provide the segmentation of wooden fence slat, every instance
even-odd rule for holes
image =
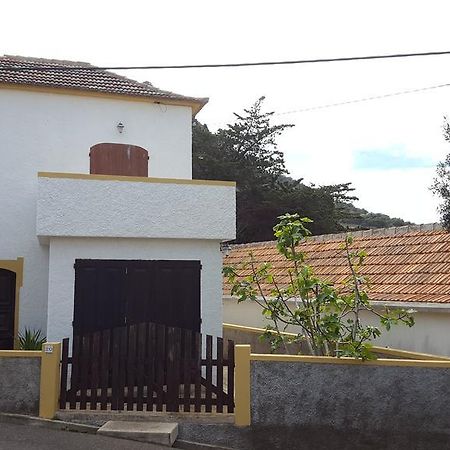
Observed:
[[[181,343],[181,328],[168,327],[168,343],[166,352],[167,354],[167,405],[166,410],[172,412],[178,412],[180,401],[179,397],[180,385],[180,371]]]
[[[154,323],[149,323],[148,325],[146,357],[147,362],[146,367],[146,381],[147,387],[146,410],[149,411],[153,411],[154,398],[155,376],[156,344],[156,327]]]
[[[112,357],[111,359],[112,365],[112,391],[111,410],[118,410],[118,404],[120,385],[119,377],[120,361],[120,357],[119,359],[121,344],[122,328],[114,328],[113,331]]]
[[[212,335],[206,335],[206,391],[205,395],[206,401],[206,412],[212,412]]]
[[[73,340],[72,353],[72,366],[70,388],[69,395],[70,405],[70,409],[75,409],[77,400],[76,401],[77,392],[79,388],[79,380],[80,358],[80,349],[81,345],[80,342],[81,341],[80,336],[74,336]]]
[[[118,399],[117,404],[118,410],[124,410],[124,406],[125,398],[124,400],[126,381],[126,375],[127,353],[127,349],[128,331],[127,327],[122,327],[120,334],[120,341],[119,364]]]
[[[62,342],[62,348],[61,371],[60,393],[59,404],[60,409],[66,409],[67,397],[67,392],[68,388],[67,384],[68,372],[68,365],[69,343],[69,338],[65,338]]]
[[[192,357],[193,352],[192,343],[192,331],[184,329],[183,332],[183,397],[183,412],[189,412],[190,410],[191,385],[192,377],[193,358]]]
[[[165,351],[166,347],[165,343],[166,339],[166,330],[167,328],[162,325],[158,324],[157,327],[156,352],[155,359],[156,385],[156,411],[163,411],[163,396],[164,394],[163,387],[165,383]]]
[[[218,413],[223,413],[223,399],[224,395],[223,376],[223,339],[218,336],[216,342],[217,344],[216,348],[217,356],[216,377],[217,385],[216,396],[217,400],[216,411]]]
[[[127,356],[125,359],[126,363],[127,375],[127,410],[130,411],[134,409],[134,392],[136,373],[136,347],[137,329],[135,325],[133,325],[128,328],[128,339]]]
[[[89,384],[90,390],[90,410],[97,410],[97,390],[99,386],[99,378],[100,348],[101,342],[100,340],[101,336],[101,332],[97,332],[92,335],[92,342],[91,365],[91,379]]]
[[[168,327],[167,331],[166,354],[166,391],[167,395],[166,402],[166,411],[173,412],[177,411],[175,406],[176,402],[175,397],[175,392],[177,388],[176,383],[175,367],[176,351],[176,346],[175,329],[172,327]]]
[[[100,400],[100,406],[101,410],[106,410],[108,402],[108,389],[110,388],[112,380],[112,376],[110,356],[111,340],[112,336],[110,330],[104,330],[101,335],[101,354],[100,377],[100,385],[101,389]]]
[[[227,365],[228,378],[227,381],[227,413],[234,413],[234,370],[235,366],[234,349],[234,343],[232,340],[228,340]]]
[[[139,324],[137,331],[137,350],[136,373],[136,382],[137,390],[136,407],[137,411],[143,411],[144,391],[145,358],[146,354],[147,332],[147,328],[146,324]]]
[[[195,412],[201,412],[201,378],[202,372],[201,374],[202,368],[201,364],[202,354],[202,335],[199,333],[195,333],[194,339],[195,345],[195,368],[194,379],[195,385],[194,389],[195,407]]]
[[[87,391],[90,383],[91,369],[91,335],[89,334],[82,337],[81,357],[80,380],[80,409],[86,409],[87,405]]]

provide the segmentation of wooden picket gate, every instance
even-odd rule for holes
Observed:
[[[69,338],[64,339],[62,347],[60,403],[60,409],[149,411],[186,412],[203,412],[232,413],[234,409],[234,343],[188,330],[151,323],[143,323],[73,337],[72,352],[69,356]]]

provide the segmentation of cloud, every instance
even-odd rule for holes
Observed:
[[[383,170],[404,169],[427,168],[434,167],[436,163],[431,158],[424,156],[411,156],[406,153],[403,148],[394,147],[388,148],[373,150],[368,150],[356,151],[354,155],[353,166],[355,170]]]

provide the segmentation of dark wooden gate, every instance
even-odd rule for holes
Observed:
[[[0,349],[5,350],[14,349],[14,321],[15,317],[16,275],[14,272],[4,269],[0,269]]]
[[[63,340],[61,376],[60,409],[121,410],[187,412],[203,412],[232,413],[234,409],[234,343],[190,330],[150,323],[142,323],[74,336],[71,355],[69,338]]]
[[[74,335],[80,335],[117,327],[145,322],[153,322],[200,332],[200,278],[201,266],[199,261],[143,260],[76,260],[75,267],[74,319],[73,323]]]

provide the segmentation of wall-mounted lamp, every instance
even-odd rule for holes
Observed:
[[[220,245],[220,251],[221,251],[223,256],[225,257],[229,255],[230,252],[232,247],[231,246],[228,242],[221,242]]]
[[[119,133],[122,133],[124,129],[124,124],[121,122],[120,121],[117,125],[117,130],[118,128]]]

